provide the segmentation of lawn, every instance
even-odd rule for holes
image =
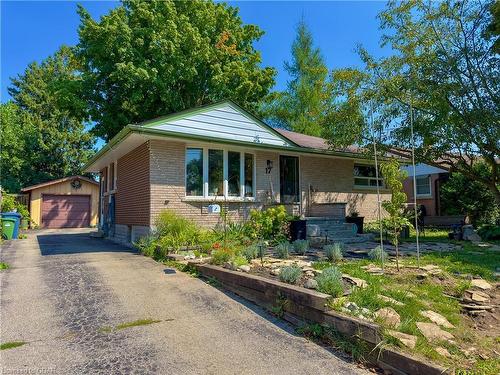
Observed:
[[[422,276],[422,270],[418,268],[416,257],[405,257],[400,261],[401,269],[398,273],[392,260],[385,263],[385,273],[381,275],[369,273],[364,267],[374,263],[370,260],[344,260],[337,265],[343,273],[365,280],[368,285],[365,289],[355,288],[350,295],[336,299],[332,302],[332,308],[358,316],[360,310],[350,311],[345,307],[349,302],[373,312],[386,307],[392,308],[400,315],[401,321],[397,331],[417,337],[416,345],[412,352],[441,364],[488,374],[500,374],[500,366],[497,353],[500,352],[500,341],[497,328],[489,331],[488,324],[496,325],[497,321],[487,311],[485,316],[471,317],[463,313],[459,300],[471,285],[471,277],[478,277],[493,281],[493,273],[500,262],[500,252],[494,248],[487,248],[465,243],[462,250],[444,253],[432,253],[424,255],[420,258],[420,266],[433,265],[439,267],[440,271],[435,275]],[[431,322],[428,318],[422,316],[421,312],[429,310],[438,313],[447,319],[454,327],[446,330],[454,335],[454,340],[429,343],[417,327],[417,322]],[[323,261],[313,264],[314,269],[322,269],[332,265]],[[401,346],[390,334],[386,334],[387,344]],[[374,319],[384,327],[389,328],[382,319]],[[439,347],[446,349],[449,354],[443,355]],[[475,325],[482,326],[482,331],[475,330]]]

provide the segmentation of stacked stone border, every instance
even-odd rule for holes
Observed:
[[[373,349],[371,357],[367,359],[373,363],[396,374],[425,375],[450,374],[448,369],[429,363],[393,349],[383,348],[381,329],[379,325],[364,321],[356,318],[343,315],[331,310],[327,306],[330,296],[326,294],[258,276],[230,270],[221,267],[195,262],[189,262],[189,265],[197,269],[201,276],[212,279],[214,278],[220,283],[222,287],[260,306],[270,309],[279,307],[282,311],[282,318],[297,326],[307,321],[329,326],[346,336],[360,339],[366,342],[369,348]]]

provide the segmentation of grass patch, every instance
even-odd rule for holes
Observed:
[[[161,322],[161,320],[157,320],[151,319],[147,318],[149,319],[141,319],[129,322],[122,323],[114,327],[110,326],[105,326],[98,329],[99,332],[104,333],[111,333],[111,332],[125,329],[138,326],[141,326],[153,324]]]
[[[1,262],[0,263],[0,270],[5,270],[10,268],[10,267],[7,263]]]
[[[26,344],[27,344],[27,342],[21,341],[12,341],[14,342],[9,342],[1,344],[0,345],[0,350],[5,350],[14,348],[22,346]]]
[[[140,319],[138,320],[124,323],[120,324],[115,327],[116,330],[120,330],[129,328],[137,326],[140,326],[153,324],[161,322],[161,320],[145,319]]]

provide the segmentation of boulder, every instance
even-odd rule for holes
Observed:
[[[472,290],[467,290],[464,292],[464,296],[463,301],[465,302],[476,303],[481,304],[489,301],[490,300],[490,296],[484,292]]]
[[[451,355],[447,349],[443,347],[439,346],[435,348],[435,351],[439,354],[450,359]]]
[[[365,280],[350,276],[351,275],[343,274],[342,277],[344,279],[353,285],[360,288],[366,288],[368,285],[366,281]]]
[[[445,328],[454,328],[454,326],[443,316],[435,312],[430,310],[425,310],[427,311],[421,311],[420,314],[425,317],[429,319],[434,323],[439,325]]]
[[[275,268],[270,271],[271,275],[275,276],[279,276],[279,275],[281,271],[281,269],[279,268]]]
[[[246,273],[250,272],[251,268],[249,265],[242,265],[238,267],[238,269]]]
[[[448,341],[453,340],[454,336],[450,333],[441,329],[439,326],[434,323],[416,322],[416,325],[419,330],[426,339],[431,342],[438,341]]]
[[[388,308],[383,308],[376,311],[374,315],[375,315],[375,317],[381,320],[387,325],[393,328],[397,328],[400,324],[401,318],[400,320],[400,315],[392,308],[390,307],[386,307]]]
[[[310,278],[306,280],[304,284],[304,287],[310,289],[316,289],[318,285],[317,281],[313,279]]]
[[[482,279],[473,279],[471,282],[471,286],[474,287],[484,290],[487,290],[492,289],[492,285],[486,281]]]
[[[416,345],[417,341],[417,337],[412,335],[407,334],[392,330],[388,330],[388,334],[397,339],[404,345],[409,348],[414,349]]]
[[[359,308],[356,303],[352,302],[347,302],[345,305],[345,309],[346,307],[349,311],[354,312],[358,310],[359,310]]]
[[[464,225],[462,228],[462,236],[463,240],[471,241],[475,242],[479,242],[481,241],[481,237],[477,234],[472,225]]]

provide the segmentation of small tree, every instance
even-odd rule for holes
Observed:
[[[381,172],[384,178],[385,183],[391,194],[391,201],[382,201],[382,206],[388,212],[388,217],[384,220],[387,227],[389,229],[391,238],[396,250],[396,264],[399,272],[399,238],[401,231],[404,226],[411,225],[408,219],[405,215],[405,210],[407,199],[407,197],[403,190],[403,182],[407,177],[407,173],[401,170],[399,163],[395,158],[381,164]]]

